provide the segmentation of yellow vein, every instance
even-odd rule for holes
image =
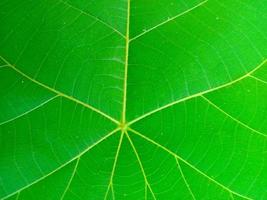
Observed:
[[[124,86],[123,101],[122,118],[122,124],[125,124],[126,120],[126,110],[127,92],[127,84],[128,66],[128,62],[129,44],[129,35],[130,17],[130,0],[128,0],[127,17],[127,22],[125,44],[126,42],[125,51],[125,59],[124,76]]]
[[[120,148],[121,150],[121,145],[123,140],[124,134],[124,132],[121,132],[121,134],[117,150],[114,161],[111,174],[110,179],[107,190],[105,194],[105,198],[104,199],[106,200],[108,196],[108,193],[111,187],[113,187],[113,179],[114,175],[117,162],[119,156]]]
[[[181,157],[164,146],[160,144],[146,136],[135,130],[131,128],[128,128],[130,131],[144,139],[158,147],[170,154],[174,156],[174,157],[178,159],[193,169],[197,172],[205,177],[212,182],[223,188],[225,190],[240,197],[244,198],[248,200],[252,200],[252,199],[236,192],[232,190],[226,186],[225,186],[219,182],[207,175],[203,172],[187,161]]]
[[[146,185],[149,189],[154,199],[156,200],[155,194],[154,193],[146,177],[146,174],[140,158],[138,153],[130,137],[126,131],[125,133],[126,135],[135,154],[138,162],[140,166],[142,173],[143,174]]]
[[[65,94],[59,91],[44,84],[32,78],[18,69],[13,65],[11,64],[5,59],[1,56],[0,57],[4,62],[5,62],[14,70],[19,74],[31,81],[48,90],[52,92],[57,94],[58,95],[66,98],[92,110],[97,113],[103,116],[117,124],[119,124],[119,122],[118,121],[107,114],[94,107],[79,100],[71,96]]]
[[[178,161],[177,157],[175,157],[176,162],[180,173],[185,184],[193,200],[197,200],[196,199],[190,187],[190,186],[187,181],[183,172],[179,163],[179,159]]]
[[[251,75],[250,76],[250,77],[262,83],[267,84],[267,81],[265,81],[255,76]]]
[[[246,78],[252,76],[250,75],[259,69],[267,63],[267,59],[266,59],[263,61],[256,67],[252,70],[246,74],[232,81],[214,88],[204,91],[186,97],[170,103],[156,109],[148,112],[143,115],[136,118],[128,123],[128,126],[138,121],[151,115],[155,113],[182,102],[186,101],[190,99],[195,98],[208,93],[224,88],[240,81]]]
[[[42,177],[34,181],[26,186],[25,186],[10,194],[2,198],[2,200],[6,199],[13,195],[26,189],[33,185],[38,183],[48,177],[52,175],[67,165],[73,161],[77,159],[83,155],[94,147],[101,143],[102,142],[107,139],[121,129],[119,128],[117,128],[115,129],[91,145],[89,146],[84,150],[76,156],[71,159],[54,170]]]
[[[217,110],[219,111],[228,117],[242,126],[264,137],[267,137],[267,134],[262,133],[253,128],[242,122],[228,113],[226,112],[210,100],[206,97],[201,95],[201,96],[206,102]]]
[[[161,26],[171,21],[175,20],[175,19],[188,13],[203,5],[209,1],[207,0],[204,1],[196,5],[191,8],[176,15],[167,19],[167,20],[162,22],[151,28],[149,28],[149,29],[134,37],[130,39],[130,42],[144,35]]]
[[[68,2],[62,0],[58,1],[73,9],[78,11],[83,14],[88,16],[98,21],[107,27],[111,29],[118,34],[124,38],[126,37],[122,34],[122,33],[112,26],[99,18],[83,10],[80,10],[82,9],[76,7]]]
[[[75,175],[79,164],[80,158],[81,157],[78,157],[72,173],[70,178],[64,191],[60,199],[61,200],[63,200],[66,194],[69,189],[70,186]]]
[[[50,98],[49,99],[34,107],[30,109],[25,112],[18,115],[12,118],[2,122],[0,122],[0,126],[7,123],[11,122],[28,114],[39,108],[40,108],[45,105],[47,104],[56,98],[60,96],[59,95],[55,95],[57,96],[52,96],[54,97]]]

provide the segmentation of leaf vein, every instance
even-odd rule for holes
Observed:
[[[20,114],[12,118],[7,120],[0,123],[0,126],[13,121],[22,117],[36,110],[37,109],[38,109],[47,104],[58,97],[60,96],[58,95],[56,95],[52,97],[38,105]]]
[[[252,74],[263,66],[267,63],[267,59],[264,59],[261,63],[252,70],[247,73],[244,75],[232,81],[216,87],[200,92],[183,98],[179,99],[175,101],[162,106],[146,113],[134,119],[127,124],[130,125],[135,123],[140,120],[165,109],[185,101],[207,94],[220,89],[227,87],[239,82],[248,77],[251,77],[251,73]]]
[[[184,182],[189,192],[192,197],[193,200],[197,200],[196,199],[190,187],[190,186],[187,181],[181,167],[179,163],[179,160],[176,158],[175,158],[177,165],[178,168]]]
[[[114,161],[111,173],[110,179],[107,190],[105,194],[105,195],[104,199],[106,200],[107,199],[109,190],[112,189],[113,192],[113,179],[115,171],[116,165],[117,165],[117,161],[119,156],[119,154],[121,147],[122,142],[124,137],[124,133],[122,131],[121,134],[118,146],[114,160]],[[114,195],[114,191],[112,194]]]
[[[67,192],[68,191],[73,179],[75,175],[79,164],[80,158],[81,157],[78,157],[72,173],[70,178],[64,191],[60,199],[63,200]]]
[[[93,15],[88,12],[85,11],[65,1],[61,0],[60,1],[60,2],[71,8],[80,12],[83,14],[88,16],[92,18],[101,23],[107,27],[111,29],[118,34],[124,38],[126,37],[122,34],[122,33],[112,26],[101,19],[100,18]]]
[[[158,24],[151,28],[150,28],[147,30],[134,37],[130,39],[130,42],[137,39],[138,38],[146,34],[163,25],[176,19],[177,18],[182,16],[188,13],[205,4],[209,1],[207,0],[205,0],[203,1],[189,9],[187,9],[187,10],[180,13]]]
[[[15,194],[20,192],[38,183],[43,180],[52,175],[67,165],[80,157],[99,144],[110,137],[110,136],[114,135],[118,130],[119,132],[119,128],[117,128],[107,134],[103,137],[91,145],[87,147],[87,148],[77,155],[68,161],[61,165],[57,168],[52,171],[44,176],[21,188],[14,192],[13,192],[2,198],[2,200],[4,200],[10,197]]]
[[[122,123],[125,124],[126,120],[126,110],[127,92],[127,85],[128,67],[128,62],[129,44],[129,36],[130,18],[130,0],[128,0],[127,13],[127,19],[125,43],[125,59],[124,76],[124,85],[123,100],[122,117]]]
[[[138,153],[128,133],[126,131],[125,133],[126,135],[135,154],[140,167],[145,181],[146,185],[150,191],[154,199],[156,200],[155,194],[154,193],[147,179],[145,171],[140,158]]]
[[[250,76],[250,77],[262,83],[267,84],[267,81],[265,81],[255,76],[251,75]]]
[[[9,63],[6,59],[1,56],[0,57],[1,59],[8,64],[9,68],[10,67],[19,74],[24,77],[42,87],[52,92],[57,94],[58,95],[68,99],[77,103],[85,107],[90,109],[95,112],[105,117],[113,122],[117,124],[119,124],[119,122],[115,119],[102,111],[92,106],[77,99],[73,97],[63,93],[42,83],[32,78],[23,72],[18,69],[13,65]]]
[[[165,151],[184,163],[193,169],[197,172],[205,177],[212,182],[216,184],[225,190],[240,197],[244,198],[248,200],[252,200],[252,199],[248,197],[238,193],[232,190],[226,186],[221,183],[217,181],[200,170],[189,162],[178,155],[166,147],[160,144],[146,136],[135,130],[131,128],[128,128],[129,130],[135,134],[151,143]]]
[[[214,103],[206,97],[202,95],[200,96],[209,104],[214,108],[222,113],[237,123],[248,129],[253,132],[265,137],[267,137],[267,135],[253,128],[239,120],[228,113]]]

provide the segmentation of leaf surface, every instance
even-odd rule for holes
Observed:
[[[0,199],[45,199],[49,200],[76,199],[206,199],[267,199],[267,18],[267,4],[260,0],[251,1],[245,0],[192,0],[188,1],[154,0],[143,1],[139,0],[89,1],[81,0],[33,1],[1,0],[0,5],[0,188]]]

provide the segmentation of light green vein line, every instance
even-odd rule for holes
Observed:
[[[19,191],[16,197],[16,200],[19,200],[20,193]]]
[[[233,194],[231,193],[229,193],[232,200],[234,200]]]
[[[158,108],[148,112],[136,118],[128,123],[128,126],[136,122],[153,114],[160,111],[177,104],[200,96],[217,90],[230,86],[246,78],[252,76],[250,75],[259,69],[267,63],[267,59],[265,59],[256,67],[252,70],[246,74],[232,81],[214,88],[204,91],[188,96],[184,98],[179,99],[176,101],[170,103]]]
[[[87,148],[77,155],[71,159],[54,170],[42,177],[25,186],[10,194],[4,197],[2,197],[2,200],[4,200],[17,193],[22,191],[39,182],[52,175],[70,163],[83,155],[94,147],[101,143],[102,142],[107,139],[121,129],[119,128],[117,128],[115,129],[91,145],[87,147]]]
[[[126,131],[125,133],[135,154],[138,162],[140,166],[142,173],[144,177],[145,182],[151,193],[154,199],[156,200],[156,198],[154,193],[147,179],[145,171],[140,158],[138,153],[128,133]]]
[[[111,173],[110,179],[107,190],[105,194],[105,195],[104,199],[106,200],[108,196],[108,193],[111,187],[113,187],[113,179],[115,172],[116,167],[118,158],[119,157],[119,153],[121,148],[121,146],[124,136],[124,132],[121,132],[121,134],[117,150],[114,160],[114,161]]]
[[[162,22],[151,28],[149,28],[149,29],[134,37],[130,39],[130,43],[131,42],[144,35],[161,26],[171,21],[175,20],[175,19],[188,13],[203,5],[209,1],[207,0],[206,0],[202,2],[183,12],[178,14],[179,15],[176,15],[172,17],[171,17],[165,21]]]
[[[177,165],[178,168],[184,182],[193,200],[197,200],[196,199],[190,187],[190,186],[187,181],[183,172],[179,163],[179,161],[176,156],[175,158]]]
[[[202,95],[201,96],[206,102],[217,110],[219,111],[234,121],[246,128],[264,137],[267,137],[267,134],[262,133],[242,122],[228,113],[226,112],[210,100],[206,97]]]
[[[147,193],[147,185],[145,185],[145,200],[147,200],[148,195],[147,197],[148,194]]]
[[[112,197],[113,200],[115,200],[115,196],[113,184],[112,184],[110,188]]]
[[[9,63],[6,59],[1,56],[0,57],[4,62],[5,62],[14,70],[19,74],[31,81],[48,90],[52,92],[57,94],[58,95],[66,98],[79,104],[84,106],[84,107],[88,108],[101,115],[105,117],[113,122],[117,124],[119,124],[119,122],[118,121],[107,114],[92,106],[77,99],[71,96],[65,94],[59,91],[44,84],[32,78],[24,73],[18,69],[13,65]]]
[[[126,31],[125,46],[125,59],[124,76],[124,86],[123,101],[122,118],[122,124],[125,124],[126,120],[126,110],[127,92],[127,85],[128,67],[128,63],[129,45],[129,36],[130,18],[130,1],[132,0],[128,0],[127,13],[127,24]]]
[[[25,111],[27,112],[21,113],[21,114],[14,117],[5,121],[1,122],[0,121],[0,126],[13,121],[26,115],[32,112],[37,109],[42,107],[43,106],[47,104],[56,98],[60,96],[59,95],[55,95],[57,96],[54,96],[51,98],[45,101],[38,105],[33,108],[30,108],[32,109]]]
[[[181,161],[193,169],[197,172],[205,177],[212,182],[216,184],[222,188],[226,191],[227,191],[240,197],[244,198],[248,200],[252,200],[252,199],[236,192],[232,190],[226,186],[225,186],[219,182],[207,175],[196,167],[181,157],[164,146],[160,144],[146,136],[135,130],[131,128],[128,128],[131,132],[137,135],[151,143],[165,151]]]
[[[80,158],[81,157],[78,157],[72,173],[70,178],[64,191],[60,199],[61,200],[63,200],[66,194],[69,189],[70,186],[75,175],[79,164]]]
[[[252,75],[248,76],[262,83],[267,84],[267,81],[265,81],[255,76]]]
[[[61,0],[58,1],[60,2],[71,8],[80,12],[83,14],[88,16],[92,18],[101,23],[107,27],[111,29],[118,34],[124,38],[126,37],[122,34],[122,33],[112,26],[101,19],[85,11],[80,9],[81,8],[78,8],[71,4],[65,1]]]
[[[2,65],[1,64],[0,69],[6,67],[8,67],[8,65]]]

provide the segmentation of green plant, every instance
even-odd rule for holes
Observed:
[[[187,1],[155,0],[142,1],[138,0],[103,0],[97,1],[75,0],[50,0],[36,1],[1,0],[0,5],[0,172],[0,199],[144,199],[267,199],[267,4],[260,0],[191,0]]]

